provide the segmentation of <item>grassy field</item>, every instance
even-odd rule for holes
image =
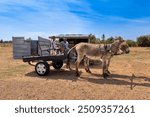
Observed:
[[[4,46],[0,45],[0,64],[1,65],[0,70],[0,99],[106,99],[110,100],[119,99],[139,99],[137,100],[146,99],[150,99],[150,48],[131,48],[131,54],[125,55],[115,56],[112,60],[110,67],[110,70],[112,74],[107,80],[103,79],[101,75],[102,72],[100,64],[91,67],[92,74],[86,73],[81,65],[80,69],[81,73],[81,77],[76,81],[72,80],[76,78],[75,71],[69,71],[64,67],[59,71],[54,70],[51,66],[51,70],[48,76],[44,77],[39,77],[34,71],[34,67],[30,66],[26,63],[23,63],[22,60],[14,60],[12,57],[12,46]],[[130,79],[133,73],[136,76],[133,81],[135,86],[132,91],[130,88],[131,83]],[[71,66],[74,67],[74,65]]]

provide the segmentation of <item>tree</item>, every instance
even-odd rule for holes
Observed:
[[[110,44],[114,42],[114,38],[113,37],[109,37],[106,41],[105,43],[108,44]]]
[[[95,35],[90,34],[90,42],[92,43],[96,43],[97,41],[96,37],[95,36]]]
[[[0,43],[3,43],[3,39],[2,40],[1,38]]]
[[[117,39],[122,40],[124,39],[120,36],[116,36],[115,39],[119,40]]]
[[[102,38],[102,43],[105,43],[105,34],[103,34],[101,38]]]
[[[137,40],[138,46],[143,47],[150,47],[150,36],[141,36],[137,38]]]
[[[132,47],[137,47],[137,42],[132,40],[128,40],[126,41],[129,46]]]

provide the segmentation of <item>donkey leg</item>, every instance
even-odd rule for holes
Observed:
[[[103,70],[102,68],[103,72],[102,70],[103,74],[103,78],[106,79],[107,79],[108,76],[106,72],[106,61],[103,61],[102,65],[103,63]]]
[[[87,63],[87,58],[85,54],[83,59],[84,61],[84,63],[85,71],[88,72]]]
[[[88,58],[87,59],[87,63],[88,73],[92,73],[89,67],[89,62],[90,62]]]
[[[72,70],[70,64],[71,63],[67,63],[66,65],[66,69]]]
[[[79,62],[77,60],[76,63],[76,76],[79,76],[78,65],[79,67]]]
[[[112,57],[110,57],[107,62],[106,65],[107,69],[106,67],[107,70],[106,71],[108,76],[110,76],[111,73],[110,72],[108,69],[110,64],[110,61]]]
[[[106,70],[106,73],[109,77],[111,74],[109,70]]]
[[[89,68],[89,59],[86,57],[84,57],[84,61],[85,71],[89,73],[91,73],[90,69]]]
[[[107,60],[106,63],[106,73],[109,77],[111,73],[110,72],[108,69],[109,68],[110,60]]]
[[[78,58],[76,62],[76,75],[77,77],[80,76],[78,69],[80,63],[82,59],[80,58]]]
[[[87,64],[86,59],[85,57],[84,59],[84,63],[85,71],[88,72]]]

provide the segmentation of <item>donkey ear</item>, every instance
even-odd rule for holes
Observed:
[[[121,43],[125,41],[123,39],[119,39],[119,43],[120,41]]]
[[[117,39],[113,39],[113,42],[117,42],[119,40]]]

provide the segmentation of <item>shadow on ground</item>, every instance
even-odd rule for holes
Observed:
[[[93,74],[92,75],[91,77],[82,77],[84,76],[80,77],[80,78],[92,83],[101,84],[107,84],[122,85],[130,85],[131,83],[130,79],[132,76],[125,75],[111,74],[111,76],[106,79],[103,79],[102,76],[103,75]],[[150,81],[150,78],[144,77],[135,77],[134,80],[133,84],[136,86],[139,86],[150,87],[150,83],[137,83],[139,79],[145,80],[146,81]],[[96,78],[93,78],[92,76],[96,76]]]
[[[29,73],[25,74],[25,76],[33,77],[33,78],[37,77],[35,78],[40,78],[50,80],[56,80],[60,79],[65,80],[70,80],[75,81],[80,80],[80,81],[82,80],[83,82],[86,81],[97,84],[106,84],[123,85],[130,85],[131,83],[130,78],[132,77],[127,75],[111,74],[111,76],[107,78],[109,79],[103,79],[102,75],[93,73],[88,75],[88,76],[81,75],[79,79],[75,75],[75,71],[73,70],[70,71],[63,69],[59,70],[51,70],[49,74],[46,76],[38,76],[34,71]],[[150,83],[144,82],[146,83],[142,83],[138,82],[138,79],[141,79],[149,82],[150,80],[150,78],[144,77],[137,77],[134,79],[134,83],[132,83],[136,86],[139,86],[150,87]]]
[[[35,71],[30,72],[24,75],[26,76],[36,78],[34,77],[38,78],[50,80],[55,80],[59,79],[68,80],[72,80],[76,79],[75,72],[74,70],[70,71],[62,69],[60,70],[50,70],[49,74],[45,76],[38,76]]]

